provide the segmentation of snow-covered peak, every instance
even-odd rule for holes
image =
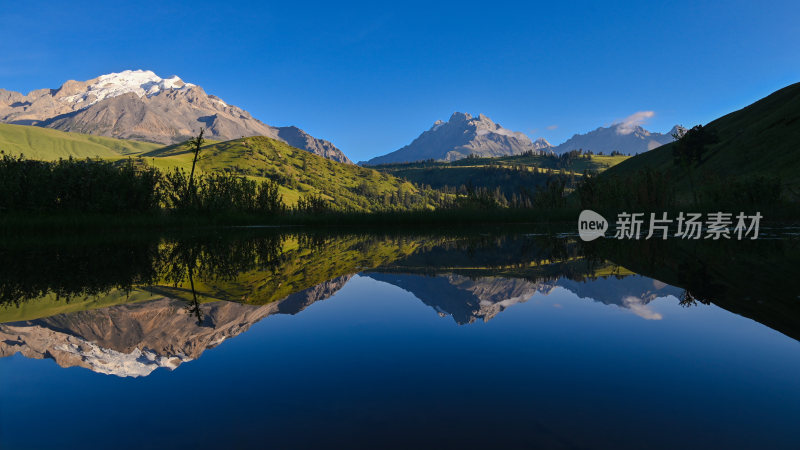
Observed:
[[[161,78],[151,71],[139,70],[127,70],[122,72],[102,75],[86,87],[86,91],[66,97],[62,100],[72,103],[79,103],[81,107],[88,106],[105,99],[114,97],[128,93],[134,93],[140,97],[150,97],[164,90],[173,89],[184,89],[194,86],[193,84],[185,83],[176,75],[169,78]]]

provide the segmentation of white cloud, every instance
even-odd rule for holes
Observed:
[[[660,320],[663,318],[661,314],[651,310],[648,306],[643,303],[642,299],[632,296],[628,296],[623,299],[623,303],[625,307],[631,310],[634,314],[647,320]]]
[[[549,130],[554,130],[558,128],[558,125],[557,125],[553,124],[555,125],[550,125],[546,127]]]
[[[655,115],[655,111],[639,111],[615,123],[616,127],[616,134],[625,135],[632,133],[635,129],[636,126],[640,126]]]

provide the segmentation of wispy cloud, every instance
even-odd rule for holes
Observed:
[[[558,128],[558,125],[552,124],[554,125],[550,125],[546,127],[549,130],[554,130]]]
[[[639,111],[613,124],[616,126],[616,133],[622,135],[626,135],[631,133],[635,130],[636,126],[640,126],[655,115],[655,111]]]
[[[642,299],[632,296],[628,296],[623,299],[623,303],[625,307],[631,310],[634,314],[647,320],[660,320],[663,318],[661,314],[651,310],[648,306],[643,303]]]

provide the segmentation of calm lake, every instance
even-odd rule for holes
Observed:
[[[2,449],[81,448],[466,448],[797,448],[800,444],[800,248],[797,229],[765,230],[757,241],[595,241],[585,244],[569,233],[492,228],[466,231],[378,232],[235,229],[189,235],[17,239],[0,243],[0,443]]]

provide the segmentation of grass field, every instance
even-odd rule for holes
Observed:
[[[0,150],[11,155],[19,155],[23,154],[29,159],[52,161],[71,157],[79,159],[88,158],[118,159],[127,155],[132,155],[150,151],[163,146],[160,144],[118,139],[60,131],[51,129],[31,126],[0,124]]]

